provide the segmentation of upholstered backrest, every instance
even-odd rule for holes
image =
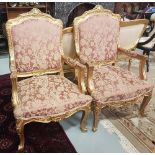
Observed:
[[[7,21],[7,29],[9,41],[9,45],[11,57],[11,59],[14,59],[14,63],[11,63],[11,70],[17,70],[17,72],[29,72],[43,70],[51,70],[60,69],[61,67],[61,48],[62,30],[63,26],[61,21],[53,18],[49,15],[42,13],[37,9],[34,9],[29,12],[21,15],[15,19]]]
[[[104,10],[102,6],[98,5],[95,8],[84,13],[82,16],[75,18],[74,23],[74,31],[75,35],[76,50],[80,59],[83,63],[89,62],[94,63],[109,62],[115,60],[117,52],[117,46],[118,42],[119,30],[120,16],[116,14],[114,14],[109,10]]]
[[[65,28],[63,31],[63,50],[64,54],[66,57],[70,57],[74,59],[76,56],[75,43],[74,43],[73,28],[71,27],[67,27],[69,28]]]
[[[123,22],[123,20],[120,24],[120,30],[119,41],[119,45],[121,48],[128,49],[128,50],[131,49],[135,48],[138,43],[139,40],[143,34],[145,30],[148,23],[148,20],[144,19],[139,19],[135,20],[127,21]]]

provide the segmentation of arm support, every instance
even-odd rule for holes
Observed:
[[[137,54],[138,53],[134,52],[120,48],[118,48],[118,54],[122,54],[128,56],[130,58],[138,59],[140,61],[139,66],[139,75],[140,79],[144,80],[145,78],[146,80],[145,68],[144,70],[145,66],[145,63],[147,59],[145,56]]]
[[[78,86],[80,90],[82,93],[86,93],[85,80],[84,82],[85,74],[84,76],[86,68],[86,67],[78,61],[69,57],[63,57],[64,62],[69,65],[75,69],[77,69],[78,73]]]
[[[12,102],[14,107],[17,106],[18,102],[19,103],[17,91],[17,72],[13,71],[10,76],[12,84]]]
[[[87,80],[88,92],[91,94],[94,90],[93,76],[94,66],[93,64],[89,63],[86,64],[87,68]]]

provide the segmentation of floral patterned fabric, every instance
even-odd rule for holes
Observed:
[[[34,77],[23,80],[18,82],[18,94],[19,100],[21,103],[16,107],[14,111],[15,117],[21,119],[19,118],[26,119],[40,117],[50,116],[60,114],[62,114],[69,111],[69,110],[73,110],[79,107],[84,106],[90,103],[92,99],[90,96],[86,95],[80,93],[78,87],[73,83],[64,77],[59,75],[44,75],[42,76]]]
[[[152,86],[145,81],[140,79],[132,73],[121,68],[117,66],[101,66],[103,67],[94,68],[93,80],[94,84],[95,90],[92,94],[92,96],[94,99],[96,101],[105,104],[103,103],[114,101],[129,100],[133,98],[137,97],[146,93],[152,90],[153,88],[153,86]]]
[[[78,29],[79,33],[79,44],[80,58],[83,63],[90,62],[92,63],[97,62],[110,61],[115,59],[117,52],[117,46],[119,31],[119,19],[113,18],[109,16],[101,14],[97,14],[99,15],[94,15],[90,17],[86,20],[84,22],[80,23],[78,27],[75,24],[75,29]]]
[[[22,22],[22,23],[17,25],[12,28],[12,32],[14,49],[16,66],[18,72],[27,72],[35,70],[50,69],[59,69],[61,66],[60,42],[60,38],[62,30],[61,31],[62,28],[47,21],[42,19],[33,19]]]

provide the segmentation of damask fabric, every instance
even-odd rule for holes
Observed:
[[[90,103],[92,99],[91,97],[87,95],[81,94],[77,86],[73,83],[64,77],[59,75],[44,75],[42,76],[34,77],[23,80],[18,82],[18,92],[19,100],[21,103],[15,108],[14,113],[16,118],[20,118],[25,119],[40,117],[50,116],[54,116],[68,112],[71,110],[74,110],[79,107],[85,106]]]
[[[56,153],[75,153],[76,151],[74,147],[65,133],[63,129],[58,122],[45,123],[41,123],[34,122],[27,124],[24,127],[24,131],[25,143],[23,152],[26,153],[43,153],[47,152],[51,153],[55,152]],[[16,121],[13,114],[13,108],[11,100],[12,92],[10,76],[8,73],[8,75],[4,75],[0,76],[0,153],[18,153],[19,136],[18,136],[16,128]]]
[[[81,23],[78,27],[76,25],[75,28],[78,28],[79,34],[79,49],[80,51],[79,56],[81,61],[85,63],[88,62],[97,62],[110,61],[115,59],[117,52],[117,46],[119,31],[119,20],[102,14],[98,14],[100,15],[95,15],[90,17],[85,21]]]
[[[60,42],[61,30],[62,28],[47,21],[42,19],[34,19],[32,20],[28,20],[17,25],[12,28],[12,32],[14,49],[16,67],[18,72],[25,72],[44,69],[59,69],[61,66]]]
[[[95,90],[92,94],[92,96],[94,99],[96,101],[103,104],[114,101],[120,101],[129,100],[136,97],[140,96],[152,90],[153,88],[153,86],[152,86],[145,81],[144,80],[140,80],[137,76],[132,73],[117,66],[112,66],[108,65],[110,66],[106,66],[98,67],[94,68],[93,79]]]

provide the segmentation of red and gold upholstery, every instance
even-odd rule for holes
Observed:
[[[107,17],[106,15],[98,14],[99,15],[94,15],[89,17],[88,19],[83,22],[80,23],[77,28],[75,27],[77,30],[79,34],[79,56],[80,60],[84,63],[89,62],[93,63],[96,62],[108,61],[115,60],[117,51],[117,41],[119,29],[119,20],[114,18]],[[103,29],[100,29],[100,27],[103,27]],[[104,21],[107,20],[107,22]],[[113,31],[110,30],[113,29]]]
[[[96,131],[99,119],[99,115],[101,111],[101,109],[107,106],[120,106],[125,105],[131,103],[136,103],[139,97],[144,97],[143,103],[141,105],[140,111],[142,115],[146,106],[151,98],[151,94],[154,87],[144,81],[145,77],[144,71],[145,57],[138,54],[118,47],[120,23],[120,16],[111,12],[110,10],[103,9],[103,7],[98,4],[95,8],[86,12],[81,16],[74,19],[74,33],[75,39],[76,51],[79,57],[80,62],[87,66],[87,74],[84,75],[86,80],[88,93],[93,97],[93,102],[94,120],[93,131]],[[139,77],[130,72],[123,69],[119,67],[114,65],[118,56],[119,55],[125,55],[130,58],[138,59],[140,62],[139,73]],[[128,37],[127,35],[123,37]]]
[[[95,67],[94,69],[93,76],[93,80],[95,91],[92,92],[92,97],[95,98],[96,102],[100,103],[101,104],[110,104],[120,101],[120,102],[132,99],[139,97],[143,95],[147,92],[149,92],[152,90],[152,86],[149,84],[144,80],[140,80],[139,77],[138,77],[132,73],[117,66],[113,66],[109,65],[107,66]]]
[[[14,115],[16,119],[16,126],[18,134],[20,138],[20,143],[18,149],[23,151],[24,145],[24,125],[33,121],[47,123],[53,121],[57,121],[61,120],[70,116],[78,111],[83,111],[83,116],[81,122],[81,130],[86,132],[86,124],[87,118],[90,112],[90,104],[92,100],[90,96],[82,94],[81,92],[85,92],[85,88],[83,76],[85,67],[77,61],[70,58],[64,57],[62,47],[62,38],[63,24],[61,20],[55,19],[49,15],[41,12],[41,11],[35,8],[30,11],[30,12],[22,14],[18,17],[14,19],[9,20],[6,25],[8,37],[9,44],[10,62],[11,71],[12,89],[12,98],[14,109]],[[62,68],[64,62],[68,64],[74,68],[78,71],[78,85],[76,85],[67,79],[63,75],[63,66]]]
[[[32,19],[21,23],[12,28],[12,33],[14,50],[16,66],[17,71],[20,72],[27,72],[35,70],[50,69],[57,69],[61,68],[61,64],[60,43],[60,37],[58,36],[61,36],[62,26],[60,26],[53,24],[46,20],[42,19],[40,20],[36,19]]]
[[[22,104],[20,104],[15,108],[14,113],[16,118],[25,120],[38,117],[39,118],[51,116],[55,116],[66,113],[67,112],[71,110],[71,111],[75,111],[76,109],[90,104],[91,98],[90,96],[82,94],[81,93],[76,85],[64,77],[60,75],[41,75],[43,76],[34,77],[23,80],[18,82],[18,93],[19,99]]]

